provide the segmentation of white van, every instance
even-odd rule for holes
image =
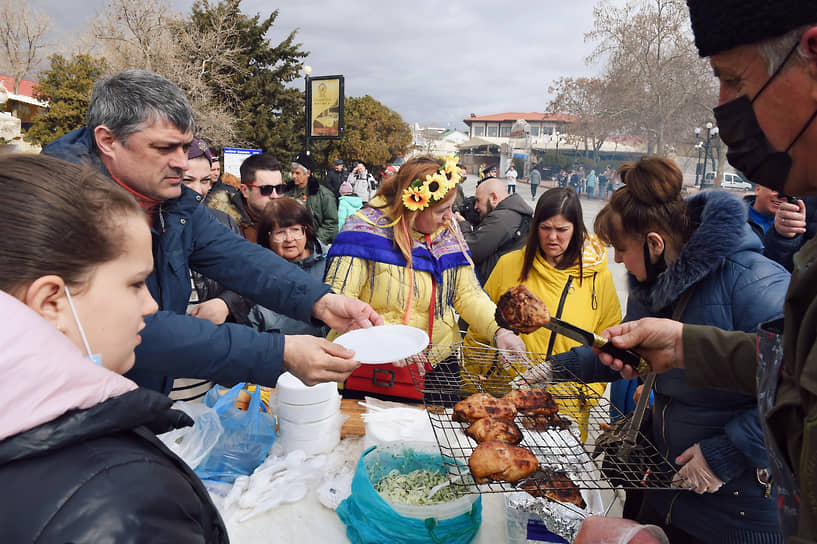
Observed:
[[[743,180],[739,175],[732,173],[724,172],[722,181],[721,182],[721,188],[725,189],[740,190],[747,191],[753,189],[753,185]],[[716,172],[707,172],[704,178],[703,185],[704,187],[708,186],[712,187],[716,178]]]

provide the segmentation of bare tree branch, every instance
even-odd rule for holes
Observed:
[[[34,72],[45,59],[47,43],[43,39],[53,26],[52,20],[45,11],[36,11],[28,7],[25,2],[10,0],[0,0],[0,67],[15,79],[13,93],[18,94],[21,80]]]
[[[103,14],[92,22],[92,34],[102,53],[114,71],[136,68],[153,71],[168,78],[184,90],[196,113],[197,135],[213,143],[233,142],[237,144],[236,127],[239,120],[231,113],[238,98],[230,86],[230,76],[247,70],[236,61],[242,49],[231,44],[236,43],[237,30],[234,23],[218,19],[213,26],[201,31],[179,14],[172,11],[167,0],[149,0],[142,2],[132,2],[128,0],[112,0]],[[217,95],[221,97],[220,101],[214,100]]]
[[[662,152],[666,142],[677,143],[690,137],[695,117],[711,115],[700,104],[715,104],[715,85],[706,62],[698,58],[691,36],[686,6],[683,0],[632,0],[623,7],[612,6],[608,0],[601,0],[594,9],[594,27],[585,36],[586,41],[596,41],[597,45],[587,62],[604,62],[605,70],[603,80],[627,82],[626,92],[608,96],[608,100],[628,102],[622,109],[630,111],[633,115],[620,117],[621,127],[647,134],[652,151]]]

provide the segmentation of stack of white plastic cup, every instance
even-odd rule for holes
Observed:
[[[302,450],[308,455],[313,455],[330,452],[340,442],[340,433],[343,421],[340,410],[341,401],[336,382],[323,383],[313,386],[307,386],[296,377],[288,372],[280,375],[277,385],[278,438],[286,451]]]

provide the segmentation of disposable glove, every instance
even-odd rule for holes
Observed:
[[[498,349],[518,352],[524,354],[527,350],[525,343],[520,337],[509,330],[500,328],[495,335],[495,344]]]
[[[666,534],[658,527],[654,525],[641,525],[634,521],[619,518],[592,516],[585,519],[580,528],[575,540],[575,544],[670,544]]]
[[[522,339],[511,331],[507,329],[500,328],[495,335],[494,342],[496,346],[500,351],[500,360],[502,368],[513,373],[524,371],[532,366],[527,356],[527,347]],[[514,369],[514,372],[510,369]]]
[[[703,454],[699,443],[695,443],[676,458],[676,462],[682,466],[673,478],[673,485],[694,491],[699,494],[716,492],[724,483],[713,472]]]
[[[552,382],[552,367],[550,359],[543,362],[532,367],[513,379],[510,384],[513,389],[522,389],[532,387],[537,387],[544,388]]]

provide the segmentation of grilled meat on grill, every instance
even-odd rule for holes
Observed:
[[[543,301],[534,294],[525,286],[520,284],[509,289],[499,298],[495,313],[495,318],[500,327],[508,328],[517,333],[532,333],[550,321],[550,315]]]
[[[555,415],[558,411],[558,406],[550,393],[540,388],[532,388],[530,389],[521,389],[513,390],[504,395],[503,399],[507,400],[513,403],[520,414],[537,416],[550,416]]]
[[[517,485],[516,487],[524,490],[536,497],[542,497],[560,502],[573,504],[582,509],[586,508],[586,503],[582,497],[578,487],[564,472],[547,469],[537,471]]]
[[[502,481],[515,482],[533,473],[539,466],[537,458],[527,449],[497,441],[488,441],[480,444],[476,447],[469,460],[469,468],[477,483],[487,483],[491,481]]]
[[[486,417],[477,420],[465,431],[467,435],[479,443],[490,441],[498,441],[510,444],[518,444],[523,438],[522,433],[514,422],[503,419],[491,417]]]
[[[453,415],[453,419],[457,421],[470,423],[485,417],[492,417],[510,420],[513,420],[517,414],[516,408],[510,401],[498,398],[486,393],[476,393],[455,404]]]

